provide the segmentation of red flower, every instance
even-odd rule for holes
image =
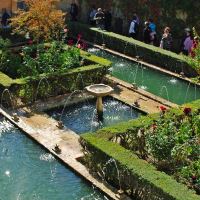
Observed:
[[[161,105],[160,108],[160,109],[164,114],[165,112],[167,109],[167,108]]]
[[[33,43],[33,40],[29,40],[28,43],[30,45],[34,44]]]
[[[65,33],[69,32],[68,31],[67,27],[66,29],[65,27],[63,31],[65,32],[63,33]]]
[[[186,107],[186,109],[185,107],[183,111],[185,115],[189,115],[191,113],[192,109],[188,107]]]
[[[192,180],[196,180],[198,178],[194,175],[192,175]]]
[[[82,48],[81,44],[78,44],[77,46],[80,50]]]
[[[156,124],[152,124],[152,126],[153,132],[157,127],[157,125]]]
[[[71,38],[69,41],[68,39],[68,44],[69,46],[73,46],[74,42]]]
[[[82,34],[80,32],[77,37],[78,41],[79,40],[82,38]]]

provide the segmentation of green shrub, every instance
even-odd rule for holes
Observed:
[[[77,48],[71,47],[64,50],[64,44],[60,42],[53,42],[49,45],[48,49],[45,44],[34,45],[32,46],[27,46],[22,49],[23,61],[20,68],[19,68],[18,72],[20,76],[24,77],[32,75],[35,76],[44,73],[50,73],[58,71],[61,72],[65,71],[68,69],[81,66],[80,65],[80,50]]]
[[[81,135],[81,142],[86,152],[86,159],[88,166],[93,173],[98,172],[98,175],[102,175],[101,169],[104,169],[106,163],[111,159],[115,159],[121,174],[121,181],[122,189],[126,191],[130,195],[136,198],[143,199],[164,199],[169,200],[173,199],[180,200],[187,200],[200,199],[200,197],[181,184],[176,182],[173,177],[171,177],[162,172],[157,171],[157,169],[143,160],[138,158],[135,154],[140,155],[141,151],[141,143],[138,143],[138,135],[141,139],[141,132],[137,132],[143,128],[143,131],[151,129],[152,132],[152,125],[157,121],[156,125],[161,133],[153,134],[154,138],[151,139],[152,144],[147,144],[155,147],[152,154],[157,155],[157,159],[166,160],[175,156],[175,154],[171,154],[170,148],[180,139],[180,145],[182,140],[186,141],[190,138],[186,138],[183,133],[181,138],[181,133],[170,124],[167,122],[176,122],[172,116],[182,116],[182,109],[172,109],[171,111],[166,113],[166,119],[162,117],[159,121],[160,114],[155,114],[141,117],[141,118],[122,123],[99,130],[95,133],[89,133]],[[184,167],[179,169],[175,175],[178,180],[185,183],[188,177],[191,182],[195,179],[195,184],[193,184],[193,189],[197,189],[197,184],[199,184],[198,174],[199,172],[199,167],[198,156],[191,165],[184,165]],[[196,126],[195,133],[198,138],[199,136],[199,116],[198,114],[200,106],[200,99],[184,106],[197,110],[192,123],[189,129]],[[117,180],[117,174],[109,168],[106,174],[103,172],[103,177],[109,182],[119,187],[119,180]],[[181,123],[178,127],[184,130],[188,133],[187,119],[187,115],[184,121],[186,124]],[[199,155],[199,150],[195,148],[186,155],[190,156],[195,154]],[[167,123],[163,126],[163,119]],[[184,149],[184,151],[188,152],[188,148]],[[128,145],[133,143],[133,146]],[[161,153],[157,150],[162,150]],[[147,198],[146,194],[150,195]],[[166,141],[168,137],[170,140]],[[174,137],[171,136],[175,133]],[[160,143],[156,140],[159,139]],[[181,150],[184,155],[186,154]],[[175,167],[172,164],[171,167]]]

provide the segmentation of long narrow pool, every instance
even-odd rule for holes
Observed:
[[[96,200],[104,200],[109,199],[92,187],[66,167],[56,160],[54,157],[39,146],[8,122],[2,119],[0,122],[0,200]]]
[[[108,59],[113,62],[111,70],[111,74],[116,77],[127,82],[132,83],[136,83],[139,87],[152,93],[163,98],[180,105],[181,104],[189,102],[200,98],[200,88],[181,80],[153,69],[143,66],[132,61],[127,60],[120,57],[95,48],[91,48],[87,51],[94,54]]]

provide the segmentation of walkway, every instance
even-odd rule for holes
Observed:
[[[152,94],[146,91],[139,88],[135,89],[134,89],[133,85],[116,78],[109,75],[108,74],[105,81],[109,83],[114,86],[115,91],[110,95],[117,99],[130,105],[148,114],[150,114],[160,112],[160,106],[164,106],[168,109],[172,107],[177,107],[177,105],[159,97]],[[134,102],[137,101],[139,105],[140,106],[136,106]]]

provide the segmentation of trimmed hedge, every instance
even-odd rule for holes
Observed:
[[[83,59],[92,63],[95,63],[103,66],[110,67],[111,67],[111,65],[112,63],[108,60],[101,57],[96,56],[82,50],[81,51],[81,56]]]
[[[116,143],[111,142],[110,139],[114,137],[117,133],[125,133],[128,129],[133,128],[137,128],[151,125],[154,119],[158,118],[160,114],[152,114],[154,115],[144,116],[135,120],[132,120],[128,122],[117,124],[117,125],[99,130],[95,133],[89,133],[81,135],[81,143],[86,151],[86,159],[89,163],[88,166],[91,171],[101,173],[103,167],[108,160],[112,158],[116,160],[120,173],[123,174],[120,178],[122,185],[122,189],[125,190],[132,188],[131,196],[140,199],[147,199],[152,200],[156,199],[173,200],[200,200],[200,196],[196,195],[194,191],[190,190],[184,185],[179,183],[174,179],[166,174],[157,170],[155,167],[143,160],[138,158],[133,152],[126,149]],[[117,171],[113,172],[113,169],[110,170],[105,176],[115,185],[119,187],[119,181],[117,178]],[[200,109],[200,100],[196,101],[186,105],[186,107],[190,107],[193,109]],[[177,113],[181,113],[182,111],[178,109],[172,109],[172,111]]]
[[[106,45],[106,47],[116,51],[133,57],[138,56],[143,60],[147,62],[177,73],[184,72],[186,76],[191,77],[197,76],[198,74],[195,69],[194,69],[188,64],[186,59],[182,56],[177,54],[170,51],[164,50],[158,47],[152,46],[131,38],[111,32],[102,31],[96,28],[91,28],[90,26],[76,22],[72,22],[74,23],[69,23],[69,28],[72,34],[76,35],[81,32],[84,39],[94,43],[102,45],[104,42]]]
[[[46,97],[50,95],[53,96],[81,89],[90,84],[99,83],[102,81],[103,77],[107,72],[112,63],[106,59],[98,57],[87,52],[81,51],[81,56],[83,59],[85,66],[80,67],[66,70],[66,72],[57,72],[45,74],[41,74],[38,76],[34,76],[16,79],[13,79],[6,75],[0,72],[0,92],[7,88],[15,95],[22,98],[26,103],[31,101],[36,100],[34,96],[37,92],[37,98],[42,98]],[[38,85],[43,78],[46,83],[48,79],[48,85],[51,88],[47,88],[47,82],[45,85],[39,87],[39,92],[38,89]]]

